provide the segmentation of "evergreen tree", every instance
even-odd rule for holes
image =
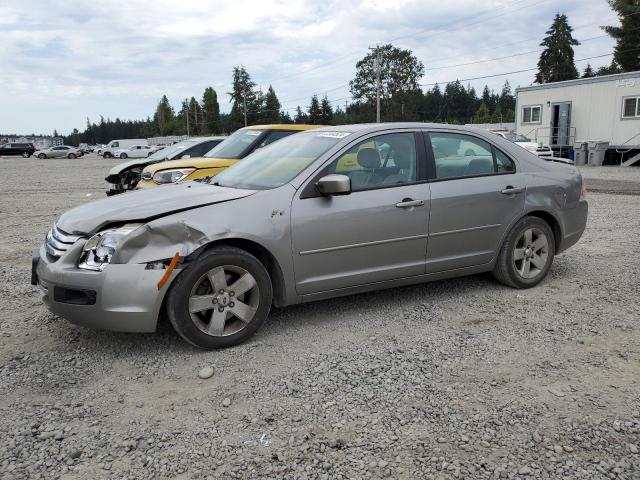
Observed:
[[[491,119],[489,110],[487,106],[483,101],[477,111],[473,119],[473,123],[479,124],[490,123]]]
[[[308,108],[308,122],[311,124],[321,124],[322,120],[320,104],[318,100],[317,95],[312,95],[311,102]]]
[[[297,124],[306,124],[308,123],[308,119],[307,115],[303,112],[300,106],[297,106],[296,111],[296,113],[294,117],[294,122]]]
[[[281,105],[273,88],[270,84],[264,99],[264,109],[262,115],[261,122],[269,124],[270,123],[276,123],[280,121],[281,115],[280,109]]]
[[[163,95],[157,106],[154,116],[154,122],[157,128],[157,133],[160,135],[167,135],[170,133],[173,126],[175,116],[174,111],[170,104],[166,95]],[[115,120],[119,122],[119,118]]]
[[[207,87],[203,93],[202,102],[202,112],[203,118],[202,133],[212,134],[221,133],[220,116],[219,104],[216,91],[211,87]]]
[[[579,45],[579,43],[572,35],[573,28],[569,25],[568,20],[566,15],[556,14],[550,29],[546,32],[547,35],[540,45],[546,47],[541,54],[538,64],[538,71],[535,80],[539,84],[574,79],[578,78],[578,72],[575,66],[573,46]]]
[[[255,84],[250,77],[244,66],[234,66],[233,71],[232,92],[228,92],[232,106],[229,116],[229,126],[232,131],[245,126],[244,114],[246,105],[247,119],[247,124],[251,125],[256,118],[252,118],[252,114],[255,110],[256,93],[254,91]]]
[[[609,0],[608,2],[611,7],[617,14],[620,20],[620,27],[612,26],[603,27],[606,32],[616,41],[612,66],[617,67],[622,72],[627,72],[640,70],[640,1],[636,0]]]
[[[490,123],[502,123],[503,121],[503,117],[501,109],[500,104],[498,104],[495,109],[493,113],[491,114]]]
[[[484,103],[485,107],[490,111],[491,110],[492,98],[492,92],[486,84],[483,89],[483,91],[481,99],[481,103]]]
[[[333,111],[330,103],[326,95],[322,99],[320,106],[320,123],[324,125],[328,125],[332,124],[333,118]]]
[[[193,136],[201,135],[203,132],[203,120],[202,109],[200,105],[195,98],[192,96],[189,101],[188,106],[189,130],[189,134]]]
[[[584,70],[583,75],[582,73],[582,78],[591,78],[596,76],[596,74],[589,63]]]
[[[506,111],[504,116],[503,117],[503,122],[507,123],[511,123],[515,122],[515,111],[512,109],[510,109]]]
[[[501,111],[506,112],[510,110],[515,110],[515,97],[513,96],[509,82],[506,80],[501,92],[499,100],[499,106]]]
[[[444,97],[438,84],[436,84],[425,94],[422,104],[422,109],[420,117],[420,120],[434,122],[442,121],[441,117],[444,105]]]

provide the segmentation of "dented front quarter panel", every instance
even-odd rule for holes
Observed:
[[[166,216],[150,221],[133,232],[123,241],[111,263],[146,263],[169,259],[177,253],[182,257],[186,257],[205,245],[227,239],[239,239],[253,241],[269,251],[276,260],[282,272],[285,285],[286,304],[297,302],[293,280],[290,228],[290,209],[295,190],[291,185],[287,184],[275,189],[258,191],[252,195],[232,201],[195,208]],[[221,187],[207,186],[213,190]]]

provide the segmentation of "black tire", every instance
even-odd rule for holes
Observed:
[[[252,255],[245,251],[231,246],[216,247],[201,255],[194,263],[187,266],[174,281],[167,295],[167,313],[171,323],[177,333],[185,340],[195,346],[204,349],[212,349],[229,347],[242,343],[255,333],[268,316],[272,303],[273,293],[271,280],[267,271],[262,263]],[[255,280],[258,290],[255,294],[258,302],[254,315],[239,331],[222,336],[216,336],[205,333],[195,322],[189,310],[189,300],[192,290],[209,271],[222,266],[231,266],[238,267],[251,274]],[[237,321],[232,316],[224,322]]]
[[[125,153],[123,153],[120,155],[120,159],[127,159],[128,157],[129,156]]]
[[[534,287],[546,277],[552,265],[555,254],[555,241],[553,232],[547,222],[538,217],[532,216],[526,216],[520,220],[512,227],[505,240],[501,249],[495,266],[493,272],[494,277],[500,282],[504,284],[515,288],[522,289]],[[514,260],[516,247],[520,250],[524,249],[529,252],[529,247],[518,242],[523,242],[523,236],[527,230],[532,230],[544,234],[547,240],[546,253],[546,257],[543,268],[536,268],[537,272],[533,278],[526,278],[520,273],[517,263],[525,260]]]
[[[47,154],[41,153],[38,155],[39,160],[40,159],[45,159],[47,158],[46,155]]]
[[[67,158],[72,159],[74,159],[78,157],[75,154],[71,153],[69,153],[67,157]]]
[[[31,155],[27,152],[22,152],[22,154],[21,154],[23,158],[27,158]]]
[[[112,154],[109,152],[104,152],[103,157],[104,158],[112,158]]]

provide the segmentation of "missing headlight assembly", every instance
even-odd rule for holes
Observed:
[[[104,230],[96,234],[87,241],[84,245],[78,268],[89,270],[100,271],[111,262],[113,258],[124,238],[143,224],[127,224],[121,227]]]

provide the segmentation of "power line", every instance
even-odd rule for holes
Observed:
[[[495,7],[493,7],[472,15],[433,27],[415,32],[409,35],[398,37],[386,41],[383,43],[391,43],[398,40],[422,35],[424,33],[431,31],[433,36],[438,31],[464,21],[465,19],[474,20],[476,21],[469,24],[462,23],[461,26],[468,26],[472,24],[478,23],[477,18],[482,15],[491,14],[493,18],[502,16],[549,1],[550,0],[542,0],[535,3],[515,9],[507,7],[504,12],[495,15]],[[322,69],[348,58],[361,54],[362,49],[358,49],[338,57],[332,60],[310,68],[288,75],[274,79],[272,82],[289,79]],[[516,0],[509,6],[513,6],[522,3],[527,0]]]
[[[457,81],[462,82],[491,78],[515,74],[528,72],[538,70],[537,65],[536,67],[525,69],[483,76],[460,79],[430,83],[417,84],[420,86],[433,86],[441,84],[446,84],[453,83]],[[574,60],[574,63],[593,59],[600,58],[608,57],[613,55],[613,53],[605,54],[578,59]],[[636,49],[630,49],[626,51],[640,50],[640,48]]]
[[[426,69],[427,73],[429,71],[445,69],[472,65],[494,61],[502,60],[530,54],[535,53],[539,53],[545,50],[543,49],[535,49],[537,50],[532,50],[509,55],[505,56],[486,59],[452,65],[448,65],[444,66],[434,67]],[[608,34],[587,38],[583,40],[579,40],[580,44],[593,40],[604,37],[608,37]]]

